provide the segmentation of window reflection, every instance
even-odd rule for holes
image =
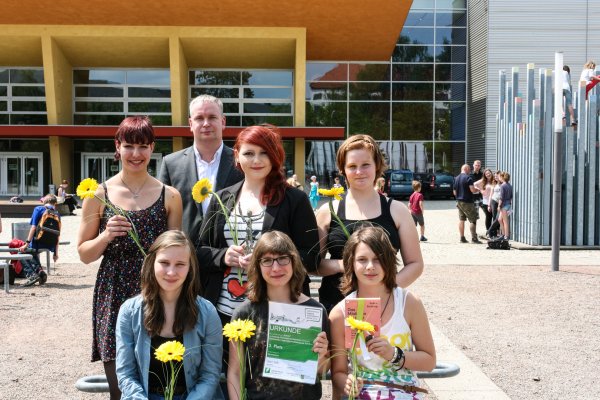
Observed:
[[[433,142],[415,142],[393,141],[379,143],[381,149],[387,161],[388,165],[391,169],[407,169],[417,173],[421,173],[432,172],[433,162]]]
[[[437,81],[466,81],[466,68],[465,64],[436,64],[436,72],[435,76]]]
[[[417,44],[434,44],[434,28],[405,27],[404,27],[400,35],[408,38],[408,43]]]
[[[436,62],[449,63],[466,63],[466,46],[436,46],[436,52],[435,50],[436,58]]]
[[[455,176],[459,174],[461,166],[464,164],[465,158],[465,150],[464,143],[458,142],[459,143],[447,142],[435,142],[434,147],[434,168],[435,172],[449,172]]]
[[[440,27],[436,29],[436,39],[434,43],[443,45],[446,44],[457,44],[462,45],[466,44],[466,38],[467,32],[466,28],[448,27]]]
[[[434,56],[434,46],[405,45],[397,45],[394,50],[392,57],[392,62],[433,62]]]
[[[393,83],[392,88],[392,100],[432,100],[433,94],[433,83]]]
[[[394,64],[392,68],[392,81],[433,81],[433,64]]]
[[[392,140],[432,140],[433,124],[433,105],[429,102],[421,103],[393,103],[392,108]]]
[[[415,26],[434,26],[434,12],[432,11],[412,10],[408,13],[404,26],[410,27]]]
[[[389,140],[390,120],[389,122],[390,102],[351,102],[349,105],[349,134],[369,134],[378,140]]]
[[[389,80],[386,82],[378,82],[356,83],[357,82],[350,83],[350,100],[369,100],[374,101],[389,100],[390,85]]]
[[[466,110],[465,103],[445,103],[435,102],[435,140],[465,140],[466,120]]]
[[[347,120],[347,102],[306,102],[306,126],[343,127],[347,128],[346,122]]]

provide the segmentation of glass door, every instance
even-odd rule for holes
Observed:
[[[0,195],[13,196],[37,197],[43,195],[42,174],[42,161],[43,157],[42,153],[5,153],[0,155]]]

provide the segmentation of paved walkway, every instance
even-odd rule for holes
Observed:
[[[457,229],[457,214],[453,201],[427,201],[425,205],[426,236],[429,240],[421,245],[426,267],[438,265],[486,265],[547,266],[550,271],[550,250],[528,250],[494,251],[486,249],[485,244],[460,244]],[[456,377],[439,379],[429,379],[425,382],[433,392],[433,397],[440,400],[453,399],[505,399],[509,398],[481,370],[436,327],[432,326],[438,360],[457,363],[462,370]],[[561,252],[560,265],[563,270],[586,270],[593,273],[600,273],[597,250],[568,250]],[[69,245],[61,246],[59,263],[80,263],[76,248],[78,228],[81,216],[64,216],[61,240],[70,241]],[[28,222],[26,218],[4,218],[0,242],[8,242],[11,238],[11,223],[16,222]],[[481,235],[485,232],[481,225],[478,230]],[[82,210],[76,210],[79,215]]]

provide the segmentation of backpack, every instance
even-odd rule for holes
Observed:
[[[47,208],[40,220],[35,230],[34,239],[35,248],[54,248],[56,245],[60,235],[61,223],[59,214],[55,209]]]
[[[500,238],[496,239],[492,239],[488,240],[488,249],[510,250],[510,245],[508,240],[503,238]]]

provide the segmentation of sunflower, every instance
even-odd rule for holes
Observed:
[[[185,348],[183,344],[178,341],[174,340],[175,341],[169,341],[164,343],[157,348],[155,352],[155,358],[160,361],[164,363],[171,361],[182,361],[184,356]]]
[[[251,320],[247,319],[243,320],[237,319],[225,325],[223,329],[223,335],[227,337],[229,341],[240,341],[244,342],[253,335],[256,328],[255,324]]]
[[[365,321],[355,319],[353,316],[350,316],[346,318],[347,323],[351,326],[352,329],[362,332],[374,332],[375,330],[374,326],[370,323]]]
[[[80,184],[77,186],[76,191],[77,196],[83,199],[89,198],[93,198],[98,187],[98,183],[95,179],[91,178],[87,178],[82,180]]]
[[[194,200],[198,203],[203,202],[212,192],[212,186],[208,178],[204,178],[196,182],[192,189],[192,196]]]
[[[330,189],[319,189],[318,192],[324,196],[328,197],[332,197],[337,200],[342,200],[342,199],[341,195],[344,194],[344,188],[342,187],[334,187]]]

